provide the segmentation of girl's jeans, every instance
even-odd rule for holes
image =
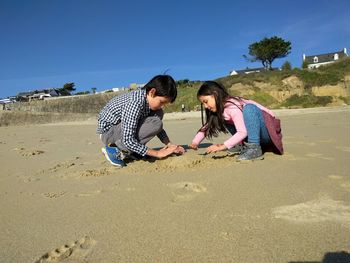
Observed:
[[[248,135],[247,140],[248,143],[261,144],[267,144],[272,143],[267,129],[264,120],[262,111],[256,105],[252,104],[246,104],[243,109],[243,116]],[[225,124],[227,129],[232,135],[237,132],[235,126],[231,124]]]

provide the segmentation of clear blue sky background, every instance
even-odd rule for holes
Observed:
[[[152,76],[166,72],[176,79],[205,80],[218,78],[229,74],[229,70],[260,67],[260,63],[249,63],[241,56],[248,53],[248,46],[266,37],[278,36],[292,43],[292,52],[288,57],[276,60],[272,66],[280,66],[287,60],[295,67],[301,67],[303,53],[310,55],[338,51],[346,47],[350,49],[350,0],[288,0],[246,0],[242,1],[224,0],[179,0],[173,1],[150,0],[144,1],[122,0],[0,0],[0,98],[31,90],[53,87],[61,87],[68,82],[74,82],[78,91],[90,91],[93,86],[99,91],[116,87],[127,86],[131,83],[146,83]]]

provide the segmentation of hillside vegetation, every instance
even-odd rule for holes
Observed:
[[[350,58],[312,70],[302,69],[298,69],[278,71],[269,71],[244,75],[227,76],[215,80],[222,83],[228,90],[231,95],[240,96],[252,99],[270,108],[299,108],[341,105],[350,104]],[[71,114],[79,113],[82,119],[87,117],[85,116],[95,117],[107,102],[113,97],[119,94],[111,92],[102,94],[92,94],[58,98],[41,101],[34,101],[23,103],[18,103],[11,105],[11,113],[9,112],[0,114],[0,126],[11,124],[10,119],[15,121],[16,117],[9,117],[17,112],[27,112],[20,115],[24,123],[28,123],[24,116],[30,117],[30,112],[34,112],[33,117],[38,116],[38,113],[55,113],[55,119],[62,119],[57,117],[57,113],[65,113],[72,118]],[[197,110],[201,108],[196,96],[197,91],[201,84],[200,81],[187,81],[178,81],[178,95],[176,101],[172,104],[167,106],[165,112],[172,112],[181,111],[181,105],[184,104],[187,111]],[[48,114],[41,114],[41,122],[45,122],[45,117]],[[53,121],[47,118],[47,121]]]
[[[349,104],[350,92],[350,58],[335,63],[319,67],[318,69],[309,70],[305,69],[298,69],[279,71],[269,71],[244,75],[229,76],[217,79],[227,87],[232,95],[242,96],[253,99],[263,104],[272,108],[299,108],[325,106],[340,105]]]

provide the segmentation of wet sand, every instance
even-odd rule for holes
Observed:
[[[211,155],[201,155],[210,141],[204,141],[204,146],[197,151],[190,150],[184,155],[151,162],[141,161],[130,163],[123,169],[114,168],[104,158],[100,149],[102,145],[97,135],[95,122],[79,122],[26,126],[0,127],[0,201],[1,205],[0,228],[0,262],[221,262],[333,262],[337,259],[350,262],[350,107],[275,111],[282,121],[285,152],[283,156],[266,153],[263,161],[239,163],[235,161],[235,156],[224,152]],[[173,142],[185,145],[189,143],[200,126],[200,114],[196,113],[167,114],[164,126]],[[161,147],[160,141],[155,139],[150,142],[150,147]],[[228,136],[223,134],[213,142],[221,142]]]

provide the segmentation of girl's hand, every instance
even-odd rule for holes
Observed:
[[[212,153],[225,150],[227,149],[225,145],[223,144],[215,144],[210,146],[206,149],[206,153]]]
[[[197,150],[198,149],[198,145],[192,143],[188,145],[190,149]]]

